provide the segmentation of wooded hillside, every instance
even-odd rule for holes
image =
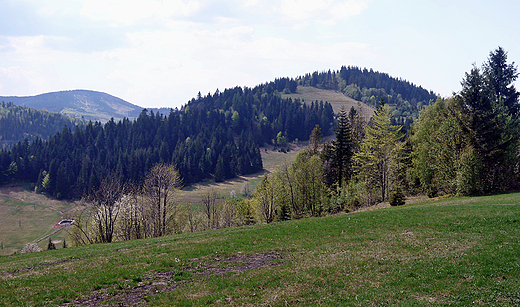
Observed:
[[[0,102],[0,140],[1,148],[10,148],[14,143],[27,139],[31,141],[37,138],[46,139],[60,130],[65,126],[72,127],[76,125],[84,125],[86,121],[57,113],[42,111],[27,107],[17,106],[10,102]]]
[[[209,178],[221,181],[238,175],[254,173],[262,169],[259,146],[266,143],[274,143],[281,148],[288,142],[307,139],[315,125],[321,125],[325,134],[332,133],[333,113],[331,104],[321,102],[308,105],[289,99],[281,99],[276,87],[292,81],[281,79],[251,89],[238,87],[204,96],[199,95],[180,110],[172,110],[165,115],[143,110],[137,119],[132,121],[125,119],[118,122],[111,120],[105,124],[89,122],[84,128],[77,126],[73,129],[66,127],[47,141],[38,139],[31,143],[27,141],[17,144],[10,150],[0,150],[0,164],[1,182],[33,182],[38,191],[44,191],[59,198],[70,198],[79,197],[98,187],[101,180],[109,175],[115,175],[123,182],[142,182],[145,173],[156,163],[171,163],[177,168],[186,185]]]
[[[318,88],[335,90],[340,91],[349,97],[367,104],[372,107],[377,108],[377,104],[380,100],[382,96],[390,108],[390,112],[393,118],[393,123],[403,125],[405,129],[409,128],[413,122],[418,116],[421,109],[436,100],[437,96],[433,91],[429,91],[408,81],[398,78],[392,77],[388,74],[365,68],[362,69],[355,66],[343,66],[337,71],[315,72],[311,74],[307,74],[297,79],[298,83],[305,86],[313,86]]]

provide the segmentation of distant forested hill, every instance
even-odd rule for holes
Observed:
[[[253,173],[263,169],[259,148],[262,144],[275,142],[280,146],[279,141],[306,140],[317,123],[321,125],[324,136],[332,132],[333,118],[332,106],[325,102],[306,104],[290,99],[282,99],[278,91],[297,89],[295,80],[282,78],[253,88],[236,87],[204,96],[199,95],[179,110],[172,110],[165,115],[144,109],[135,120],[124,119],[119,121],[111,120],[105,124],[89,122],[84,128],[78,126],[73,130],[66,127],[46,141],[38,139],[31,143],[25,142],[17,144],[10,150],[0,150],[0,183],[17,182],[33,182],[38,190],[46,192],[59,198],[70,198],[79,197],[98,187],[102,179],[112,174],[124,182],[139,182],[155,163],[173,163],[179,171],[186,185],[210,178],[220,181],[239,175]]]
[[[70,116],[57,113],[42,111],[27,107],[17,106],[12,103],[0,102],[0,148],[8,148],[14,144],[25,139],[31,141],[37,138],[46,139],[60,130],[65,126],[72,127],[76,125],[83,125],[87,122],[81,119],[68,117]]]
[[[437,95],[433,92],[402,79],[389,76],[388,74],[352,66],[347,67],[343,66],[339,71],[316,72],[297,78],[298,85],[311,86],[319,88],[337,90],[354,99],[367,104],[372,107],[376,107],[379,100],[383,97],[388,105],[393,116],[394,123],[402,124],[407,128],[418,115],[421,109],[437,99]]]
[[[108,94],[100,92],[87,90],[72,90],[70,91],[64,91],[47,93],[34,96],[19,97],[15,96],[0,96],[0,101],[11,102],[16,105],[30,107],[40,110],[46,110],[52,112],[67,114],[76,117],[82,117],[88,120],[100,121],[105,122],[113,118],[117,119],[128,118],[136,118],[143,109],[126,101]]]

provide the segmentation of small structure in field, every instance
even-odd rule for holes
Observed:
[[[53,227],[57,228],[64,227],[68,227],[75,221],[72,219],[65,219],[61,220],[56,223],[55,223]]]

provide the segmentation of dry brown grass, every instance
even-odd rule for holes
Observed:
[[[360,105],[364,113],[370,117],[372,116],[375,110],[371,107],[363,103],[357,101],[349,97],[338,91],[330,90],[319,89],[314,87],[306,86],[298,86],[296,93],[288,94],[282,94],[282,98],[288,98],[304,100],[306,103],[310,103],[314,101],[326,101],[331,104],[333,109],[336,114],[338,113],[342,106],[345,106],[348,110],[352,107],[356,108]]]

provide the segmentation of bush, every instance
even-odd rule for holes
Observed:
[[[328,205],[327,211],[332,214],[337,213],[343,210],[347,213],[356,209],[366,201],[365,186],[363,182],[357,182],[353,180],[342,187],[341,188],[337,187],[335,191],[333,191],[329,200]]]
[[[50,237],[49,240],[49,241],[47,249],[50,250],[56,250],[56,246],[55,245],[52,241]]]
[[[25,253],[40,252],[41,250],[36,243],[27,243],[22,250],[21,253]]]
[[[389,201],[390,205],[393,206],[400,206],[405,204],[405,197],[400,188],[398,187],[397,187],[390,192]]]

